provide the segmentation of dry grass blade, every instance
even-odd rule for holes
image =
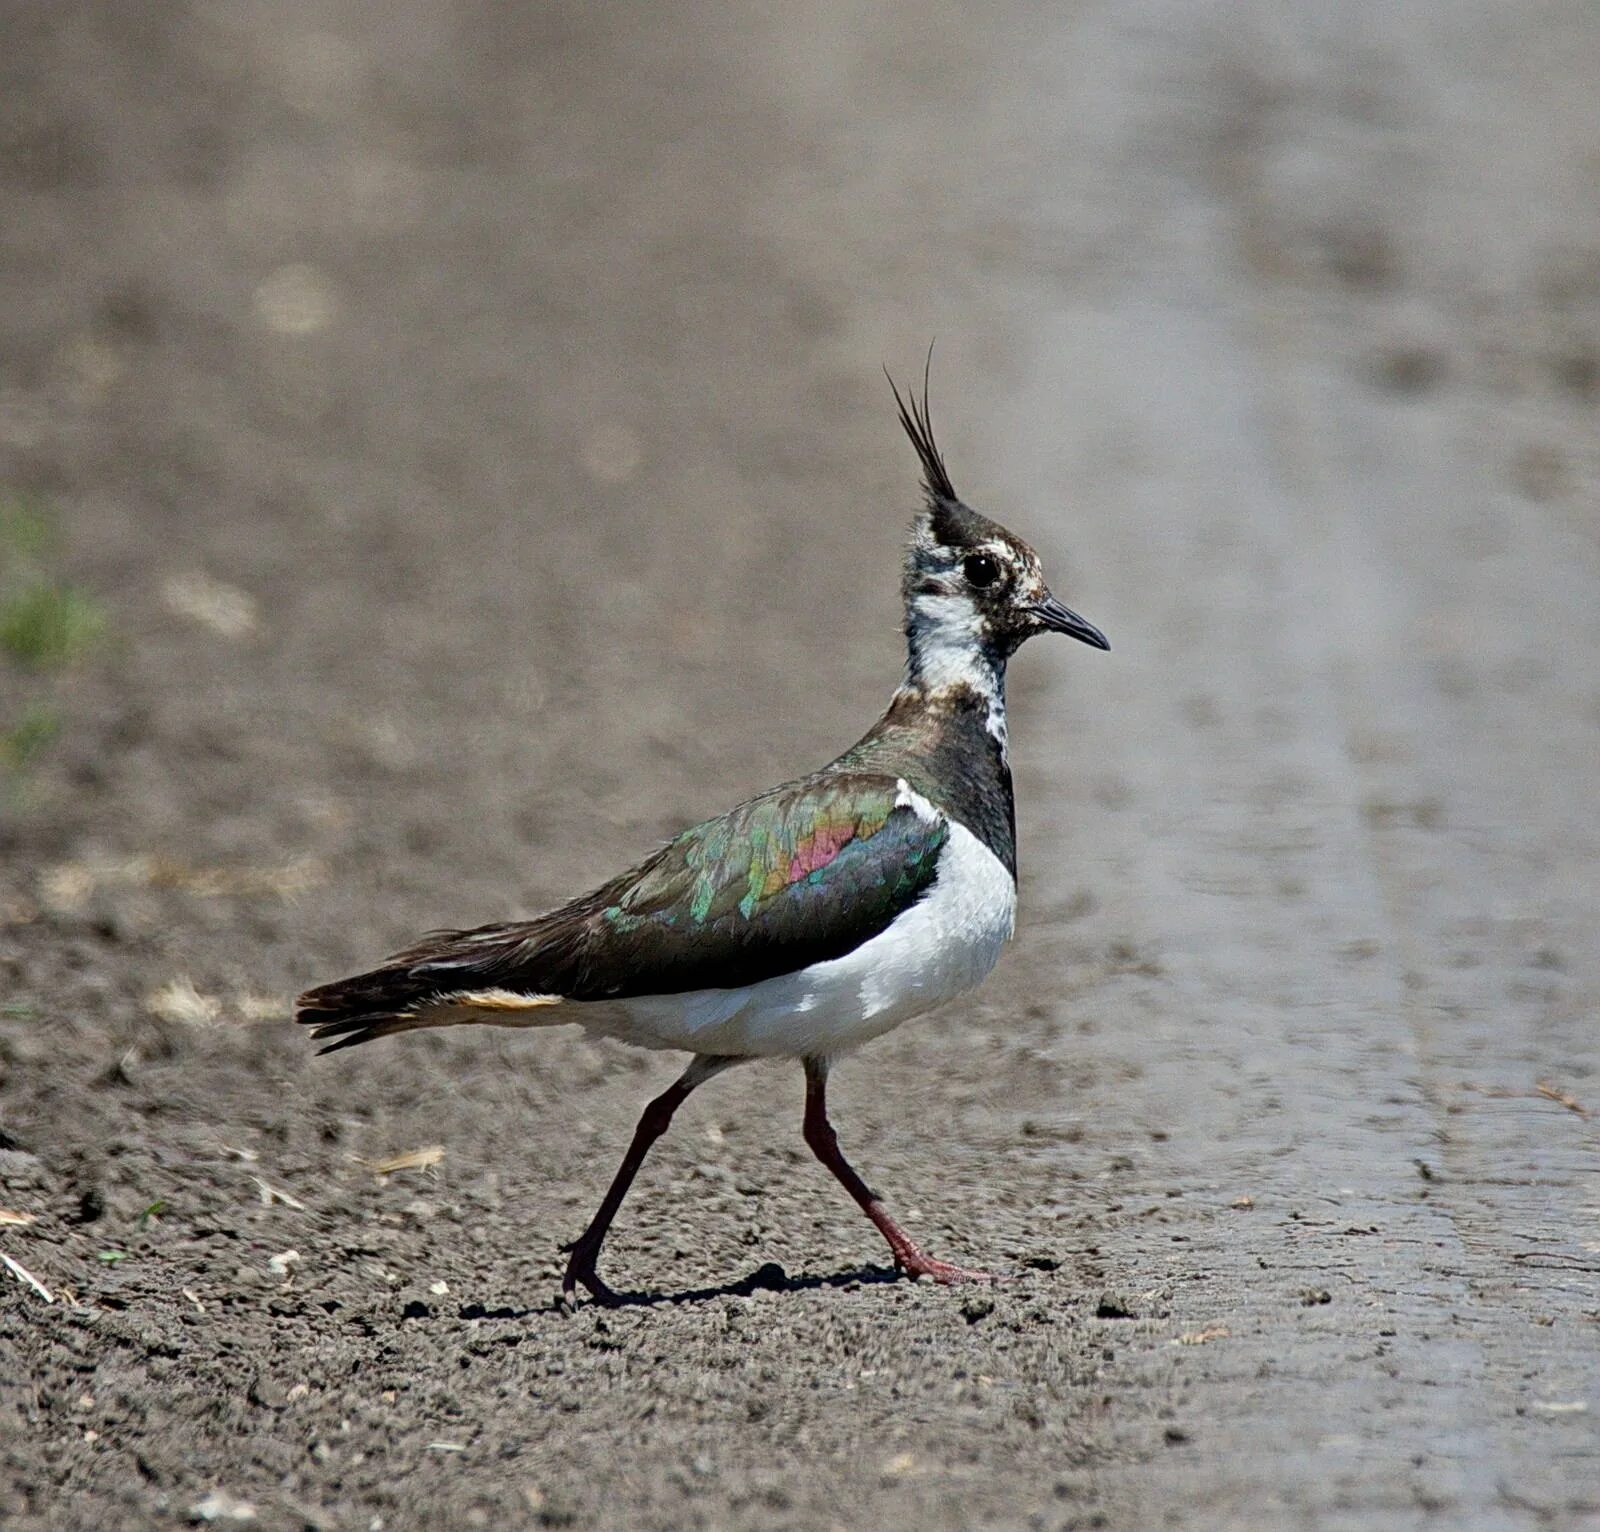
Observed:
[[[444,1146],[435,1144],[381,1159],[361,1162],[369,1169],[380,1176],[386,1176],[399,1171],[427,1169],[437,1164],[443,1159],[445,1152]]]
[[[168,577],[161,590],[163,604],[174,614],[195,622],[226,638],[238,639],[249,634],[258,626],[258,606],[254,598],[246,592],[199,571],[192,571]]]
[[[306,1204],[284,1189],[273,1186],[260,1177],[252,1175],[251,1178],[257,1186],[263,1204],[270,1207],[276,1202],[298,1211],[306,1211]]]
[[[20,1281],[32,1289],[47,1303],[54,1304],[55,1297],[46,1286],[11,1256],[0,1252],[0,1263]]]
[[[0,1208],[0,1226],[24,1226],[36,1222],[36,1215],[12,1209]]]
[[[1536,1086],[1537,1094],[1556,1102],[1578,1115],[1585,1118],[1590,1116],[1589,1110],[1571,1094],[1549,1081],[1539,1081]]]
[[[145,999],[146,1009],[158,1018],[180,1024],[201,1025],[216,1021],[222,1014],[222,1004],[217,997],[199,991],[189,976],[179,975],[160,988],[147,995]]]
[[[100,857],[57,864],[41,874],[39,889],[42,901],[49,907],[68,914],[83,909],[98,890],[105,888],[171,889],[200,897],[216,898],[273,896],[286,901],[326,881],[327,867],[316,857],[300,856],[281,863],[227,866],[193,864],[165,855],[143,854],[121,858]]]
[[[241,897],[271,895],[286,899],[326,881],[326,868],[315,857],[303,856],[282,863],[250,866],[196,866],[170,858],[153,858],[149,865],[148,880],[151,887],[169,887],[204,897]]]
[[[1230,1337],[1231,1333],[1227,1326],[1220,1324],[1214,1324],[1197,1331],[1186,1332],[1176,1337],[1174,1343],[1181,1345],[1204,1345],[1216,1340]]]

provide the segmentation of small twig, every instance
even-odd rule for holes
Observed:
[[[1580,1258],[1563,1252],[1535,1250],[1512,1252],[1511,1259],[1515,1261],[1547,1265],[1551,1268],[1587,1272],[1600,1272],[1600,1266],[1584,1263]]]

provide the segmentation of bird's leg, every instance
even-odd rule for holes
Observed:
[[[722,1056],[697,1056],[675,1083],[646,1106],[635,1129],[631,1144],[596,1214],[578,1239],[564,1248],[570,1254],[563,1280],[563,1295],[569,1295],[580,1282],[599,1303],[612,1307],[622,1300],[599,1276],[595,1265],[606,1234],[651,1146],[667,1129],[677,1108],[700,1084],[740,1060]]]
[[[829,1063],[823,1058],[807,1058],[804,1062],[807,1084],[803,1134],[806,1142],[817,1157],[845,1187],[889,1243],[896,1266],[913,1277],[927,1275],[940,1284],[996,1281],[991,1274],[966,1269],[929,1257],[920,1250],[888,1212],[880,1198],[871,1191],[841,1153],[835,1130],[827,1118],[825,1092]]]

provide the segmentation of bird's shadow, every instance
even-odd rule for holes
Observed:
[[[584,1306],[617,1308],[643,1308],[709,1301],[721,1297],[748,1297],[759,1291],[787,1293],[870,1284],[884,1284],[907,1280],[894,1266],[862,1266],[826,1274],[791,1276],[775,1263],[767,1262],[740,1279],[715,1285],[671,1291],[617,1291],[611,1304],[594,1301]],[[563,1296],[554,1302],[555,1309],[572,1308],[571,1302]]]
[[[614,1290],[612,1303],[585,1296],[580,1298],[559,1294],[545,1305],[525,1307],[501,1306],[493,1309],[477,1303],[463,1305],[459,1314],[462,1319],[518,1320],[546,1313],[570,1314],[578,1308],[602,1311],[701,1303],[723,1297],[748,1297],[759,1291],[790,1293],[858,1285],[884,1285],[908,1279],[894,1266],[867,1265],[825,1274],[790,1276],[777,1263],[767,1262],[737,1280],[719,1284],[671,1291]]]

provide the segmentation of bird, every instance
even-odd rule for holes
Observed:
[[[601,1278],[597,1261],[611,1225],[644,1159],[690,1093],[732,1066],[763,1059],[799,1060],[805,1073],[802,1138],[883,1235],[899,1273],[943,1284],[997,1280],[923,1253],[845,1157],[827,1111],[826,1088],[833,1063],[878,1036],[981,982],[1013,934],[1017,894],[1017,835],[1004,699],[1007,663],[1030,637],[1055,632],[1109,651],[1105,635],[1053,595],[1031,546],[960,499],[934,436],[926,366],[921,398],[886,376],[921,470],[921,496],[902,563],[906,669],[884,712],[859,741],[820,769],[778,785],[687,829],[596,889],[533,919],[432,932],[370,971],[305,991],[294,1013],[328,1053],[414,1030],[474,1023],[520,1028],[575,1023],[598,1035],[692,1056],[681,1076],[644,1108],[627,1151],[593,1218],[566,1252],[561,1301],[572,1304],[580,1286],[602,1306],[626,1301]]]

